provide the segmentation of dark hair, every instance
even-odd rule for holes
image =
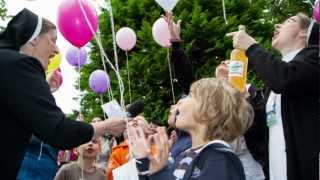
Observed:
[[[311,22],[310,16],[309,18],[305,13],[301,12],[297,13],[296,15],[299,19],[299,23],[301,28],[304,29],[308,29],[309,26]]]
[[[161,122],[161,119],[159,118],[154,118],[156,119],[152,119],[150,123],[151,123],[158,126],[164,126],[165,124]]]
[[[42,18],[42,25],[41,30],[39,35],[49,32],[51,30],[57,29],[57,27],[51,22],[47,19],[46,18]]]

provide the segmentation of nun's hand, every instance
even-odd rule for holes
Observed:
[[[125,118],[109,118],[109,119],[102,121],[94,123],[92,123],[92,125],[94,129],[94,134],[93,139],[96,138],[100,137],[107,132],[108,133],[114,136],[118,136],[122,134],[124,131],[126,127],[126,123],[128,123],[123,119]]]
[[[246,50],[252,45],[257,43],[256,40],[249,35],[247,34],[245,30],[239,30],[239,31],[227,33],[226,36],[231,37],[233,37],[233,47],[239,49]]]

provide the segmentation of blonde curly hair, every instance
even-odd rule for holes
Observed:
[[[227,81],[214,78],[203,78],[193,83],[191,87],[190,92],[195,99],[196,99],[196,103],[194,108],[196,121],[200,123],[205,123],[208,127],[205,139],[211,140],[216,139],[220,139],[229,142],[233,141],[236,138],[245,133],[247,129],[251,126],[254,115],[254,112],[252,107],[247,101],[244,94],[240,92],[231,86]]]

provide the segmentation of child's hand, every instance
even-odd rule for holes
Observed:
[[[156,131],[151,128],[150,127],[148,123],[143,116],[138,116],[136,117],[131,121],[136,124],[136,125],[141,127],[146,136],[156,133]]]
[[[149,156],[150,152],[151,152],[150,147],[150,142],[147,140],[142,128],[141,127],[134,124],[129,123],[127,127],[128,133],[129,144],[131,153],[133,154],[134,158],[139,159],[141,159]]]
[[[152,174],[157,172],[167,165],[169,154],[169,142],[168,137],[166,131],[164,127],[160,127],[158,128],[157,129],[157,133],[151,136],[150,136],[149,140],[150,139],[154,142],[155,148],[155,150],[153,154],[149,155],[150,163],[149,169],[149,173]]]
[[[228,78],[229,69],[228,71],[229,62],[227,59],[226,61],[222,61],[221,64],[216,67],[215,74],[216,78],[225,80],[229,79]]]

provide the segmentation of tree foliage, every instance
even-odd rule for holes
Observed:
[[[6,12],[7,14],[7,10],[5,5],[5,1],[4,0],[0,0],[0,18],[3,20],[5,20],[6,16],[7,18]]]
[[[7,9],[5,5],[6,5],[4,0],[0,0],[0,18],[3,22],[7,17]],[[0,26],[0,30],[2,31],[3,27]]]
[[[226,33],[237,30],[238,25],[242,24],[246,25],[248,33],[255,37],[257,41],[265,47],[270,49],[270,42],[273,30],[273,24],[282,21],[287,17],[300,11],[311,12],[311,6],[300,0],[252,0],[252,3],[248,0],[225,0],[228,24],[224,22],[221,0],[180,0],[174,10],[175,20],[181,19],[183,46],[192,63],[196,78],[213,76],[216,65],[220,63],[221,60],[228,59],[232,48],[232,43],[231,39],[225,36]],[[152,24],[164,13],[160,7],[152,0],[112,0],[114,18],[116,31],[125,25],[135,30],[138,39],[136,47],[129,54],[129,61],[131,81],[132,100],[141,99],[145,100],[145,108],[144,115],[149,119],[160,118],[164,121],[167,117],[168,109],[173,102],[172,100],[167,57],[167,49],[161,47],[155,43],[152,37]],[[91,72],[97,69],[102,69],[102,64],[96,42],[93,40],[90,55],[90,63],[85,66],[81,73],[81,89],[84,90],[84,95],[81,101],[82,108],[85,115],[89,119],[97,115],[102,116],[99,97],[91,91],[88,85],[88,80]],[[106,10],[100,17],[100,30],[104,48],[110,59],[114,62],[112,40],[109,16],[108,12]],[[125,102],[129,104],[129,100],[125,52],[118,49],[120,71],[125,85]],[[119,101],[119,93],[117,79],[114,72],[108,68],[114,97]],[[249,82],[254,84],[261,85],[261,81],[254,73],[249,72]],[[175,83],[175,92],[177,98],[180,92],[178,87]],[[108,96],[103,96],[104,102],[109,101]]]

